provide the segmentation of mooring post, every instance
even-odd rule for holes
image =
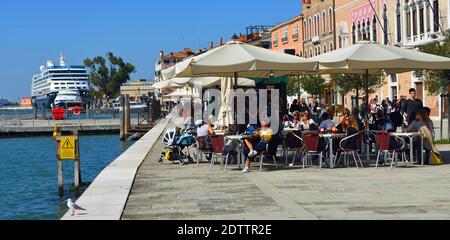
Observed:
[[[62,197],[64,196],[63,177],[63,162],[60,155],[60,144],[61,132],[59,128],[57,127],[55,127],[54,136],[56,144],[57,153],[56,156],[58,164],[58,182],[59,196]]]
[[[75,149],[76,153],[74,161],[74,183],[75,191],[78,193],[80,193],[81,180],[81,168],[80,159],[79,142],[78,131],[76,130],[72,132],[75,139]]]
[[[119,99],[120,99],[120,113],[119,111],[120,119],[120,140],[122,140],[122,141],[126,139],[125,134],[125,99],[123,95],[121,95]]]
[[[129,134],[129,132],[131,125],[131,121],[130,110],[131,112],[130,105],[130,98],[128,94],[126,94],[125,97],[125,138],[127,138]]]

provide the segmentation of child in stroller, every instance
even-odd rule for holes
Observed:
[[[166,145],[165,150],[161,155],[159,162],[160,165],[164,163],[165,160],[170,161],[173,165],[177,161],[181,165],[188,163],[193,162],[193,158],[190,155],[189,151],[189,147],[196,143],[196,141],[192,133],[191,129],[185,130],[182,135],[180,127],[179,128],[171,129],[167,131],[164,137],[162,142]]]

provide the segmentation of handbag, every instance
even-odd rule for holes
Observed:
[[[443,165],[445,163],[443,158],[440,154],[433,151],[431,154],[430,159],[431,166],[432,165]]]

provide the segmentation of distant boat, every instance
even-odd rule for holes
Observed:
[[[76,107],[82,107],[83,105],[83,101],[81,96],[79,92],[75,91],[63,90],[58,93],[54,101],[55,106],[61,107],[69,110]]]
[[[130,109],[133,110],[144,109],[148,107],[147,104],[143,103],[139,101],[130,101]],[[122,107],[119,101],[117,99],[115,102],[114,100],[113,107],[114,109],[118,110],[122,109]]]

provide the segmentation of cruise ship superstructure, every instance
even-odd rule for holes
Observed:
[[[78,92],[80,95],[73,98],[82,99],[84,103],[88,102],[90,85],[88,76],[85,66],[80,66],[68,65],[64,56],[61,54],[58,65],[52,60],[48,60],[46,66],[40,66],[40,73],[33,76],[32,81],[32,94],[34,107],[39,108],[55,108],[55,100],[59,93]]]

